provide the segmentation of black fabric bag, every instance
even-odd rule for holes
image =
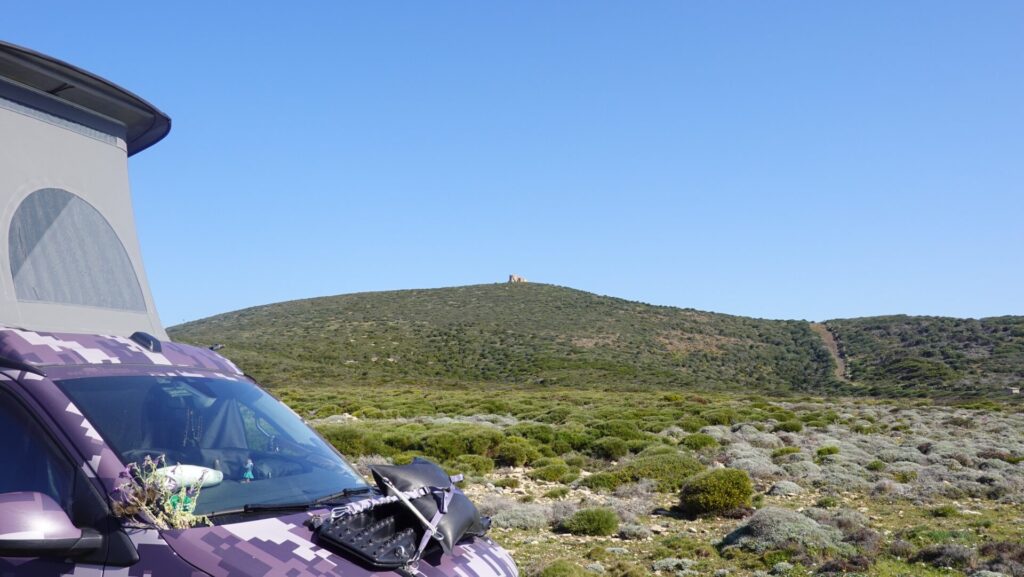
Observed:
[[[482,536],[486,532],[488,524],[482,520],[474,504],[453,484],[450,476],[438,465],[426,459],[415,458],[412,463],[405,465],[388,466],[384,465],[372,466],[371,471],[376,483],[386,495],[394,495],[394,489],[403,492],[414,490],[424,486],[442,489],[450,488],[452,494],[446,513],[441,517],[436,529],[440,536],[439,543],[447,554],[464,535]],[[411,501],[425,519],[430,520],[438,513],[439,502],[436,496],[429,494]]]
[[[335,547],[373,569],[397,569],[413,563],[433,548],[440,547],[446,554],[466,535],[482,536],[489,526],[488,520],[481,518],[475,506],[454,484],[451,477],[437,465],[427,460],[418,458],[408,465],[371,467],[372,474],[385,497],[354,502],[334,510],[330,518],[314,523],[316,538],[326,545]],[[405,503],[397,496],[414,491],[421,494]],[[428,535],[424,521],[437,524],[432,537]],[[438,516],[439,509],[447,501],[446,513]]]

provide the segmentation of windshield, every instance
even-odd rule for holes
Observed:
[[[145,457],[164,455],[167,463],[203,467],[204,484],[194,512],[201,514],[237,509],[246,505],[267,505],[315,501],[348,489],[362,489],[368,485],[343,459],[286,406],[250,382],[198,377],[170,376],[113,376],[70,379],[56,382],[94,426],[123,463],[141,463]]]

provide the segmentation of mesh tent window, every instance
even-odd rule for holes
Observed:
[[[47,188],[32,192],[15,211],[9,230],[9,259],[17,300],[98,307],[111,309],[146,312],[146,304],[136,273],[124,247],[113,228],[98,210],[79,197],[63,189]]]

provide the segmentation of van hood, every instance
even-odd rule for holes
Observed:
[[[313,513],[300,513],[219,526],[166,531],[161,535],[176,554],[195,567],[215,577],[364,577],[372,575],[396,575],[390,571],[375,572],[313,543],[313,531],[304,524]],[[428,577],[518,577],[517,567],[506,551],[486,537],[463,539],[448,556],[436,553],[422,559],[417,567],[418,575]]]

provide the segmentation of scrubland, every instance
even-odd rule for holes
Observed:
[[[802,575],[819,574],[1024,576],[1024,415],[1012,407],[860,399],[771,398],[725,394],[706,395],[648,388],[444,387],[389,386],[315,390],[282,388],[274,392],[317,426],[321,433],[361,467],[378,462],[404,462],[419,454],[467,476],[464,489],[492,520],[494,537],[512,552],[527,575]]]

